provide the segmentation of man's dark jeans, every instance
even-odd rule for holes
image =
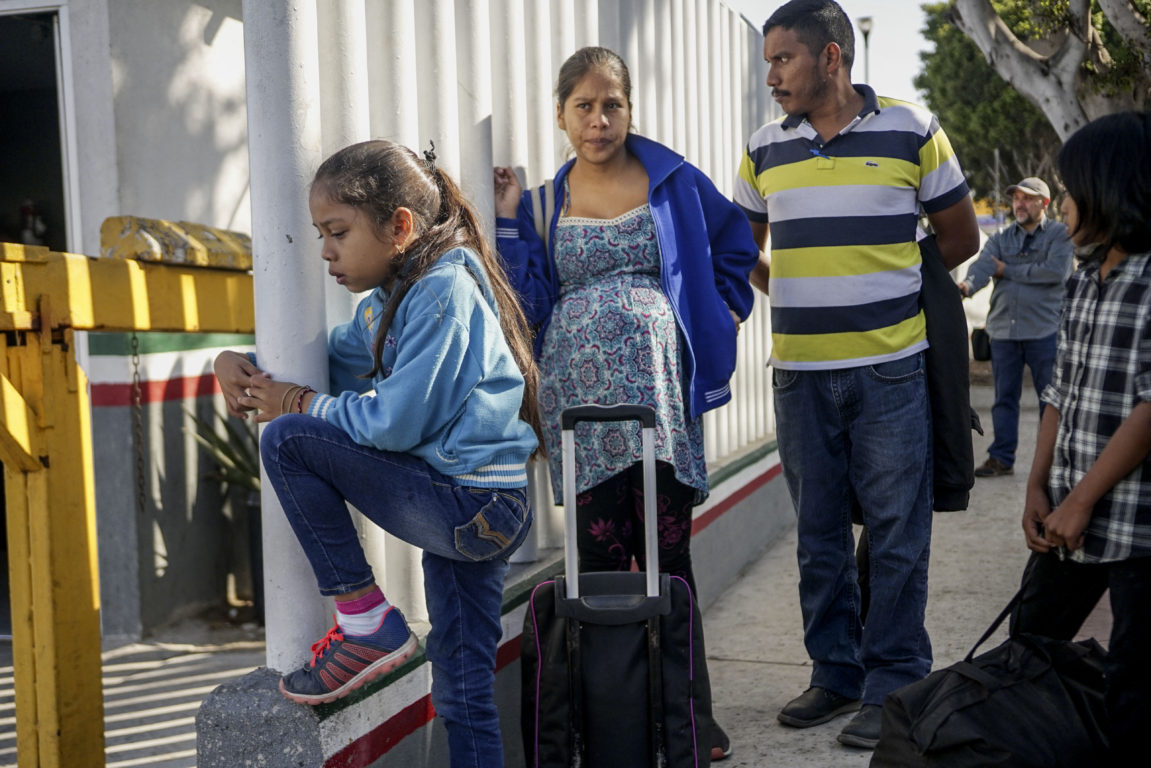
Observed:
[[[1024,366],[1031,368],[1033,383],[1038,396],[1052,380],[1056,352],[1056,333],[1040,339],[1022,340],[991,340],[991,362],[995,394],[992,412],[994,439],[988,450],[989,455],[1007,466],[1013,466],[1018,442],[1020,407]]]

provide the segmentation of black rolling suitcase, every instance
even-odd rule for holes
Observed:
[[[574,450],[575,425],[581,421],[640,421],[643,437],[645,521],[656,520],[654,437],[654,411],[646,406],[588,406],[565,409],[562,416],[566,574],[538,584],[530,596],[522,638],[522,727],[526,765],[530,768],[643,768],[705,768],[710,765],[711,703],[706,671],[693,664],[693,648],[702,648],[703,635],[700,611],[685,580],[658,572],[657,525],[645,525],[647,572],[577,573]]]

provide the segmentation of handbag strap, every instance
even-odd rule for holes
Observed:
[[[533,211],[533,222],[537,233],[543,242],[546,250],[550,247],[550,232],[552,219],[554,215],[555,206],[554,179],[548,178],[541,187],[533,188],[530,193]]]
[[[963,660],[970,663],[978,648],[1000,627],[1003,622],[1020,602],[1027,584],[1026,578],[1019,589],[975,644]]]

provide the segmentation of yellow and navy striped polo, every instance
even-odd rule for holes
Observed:
[[[920,209],[929,214],[948,208],[968,194],[968,188],[949,141],[932,114],[914,104],[876,96],[868,86],[855,86],[866,102],[857,118],[825,144],[806,118],[790,115],[760,127],[750,138],[736,180],[735,200],[751,221],[770,224],[770,298],[773,346],[770,363],[781,369],[831,369],[868,365],[904,357],[927,347],[923,314],[919,306],[921,260],[916,237]]]

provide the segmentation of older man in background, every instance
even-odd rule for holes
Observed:
[[[1052,378],[1060,309],[1066,280],[1071,270],[1073,248],[1064,224],[1046,218],[1045,211],[1050,202],[1049,186],[1040,178],[1029,177],[1007,188],[1016,221],[992,235],[958,287],[964,297],[972,296],[993,280],[994,285],[986,327],[990,342],[995,397],[992,412],[994,435],[987,460],[974,470],[977,477],[992,477],[1012,474],[1018,440],[1020,405],[1024,365],[1030,368],[1036,393],[1040,394]]]

